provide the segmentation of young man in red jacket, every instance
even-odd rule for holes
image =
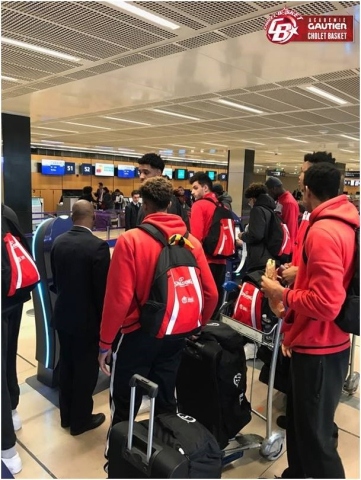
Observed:
[[[196,172],[190,180],[192,187],[192,194],[195,198],[195,202],[192,207],[190,221],[190,229],[193,235],[202,243],[207,236],[211,227],[213,216],[218,200],[216,195],[213,191],[213,185],[208,175],[202,172]],[[206,254],[207,260],[218,290],[218,299],[216,309],[216,313],[221,306],[223,291],[222,286],[225,280],[226,266],[226,260],[217,258]],[[200,201],[203,199],[209,199],[213,201]]]
[[[341,394],[348,367],[350,342],[349,334],[341,330],[335,322],[346,297],[346,291],[354,273],[355,265],[355,229],[360,223],[357,209],[350,203],[345,195],[338,195],[341,173],[335,166],[325,163],[320,163],[309,168],[304,174],[304,202],[310,214],[310,226],[304,241],[304,251],[293,289],[285,288],[278,283],[263,276],[262,289],[270,299],[283,302],[287,310],[284,325],[283,354],[291,358],[290,373],[291,382],[287,400],[286,424],[288,468],[282,473],[282,478],[346,478],[334,439],[334,416]]]
[[[185,339],[170,335],[160,338],[152,337],[142,329],[139,322],[140,310],[139,306],[145,304],[148,300],[155,270],[162,247],[160,243],[143,230],[136,228],[126,232],[118,239],[112,257],[107,282],[101,326],[99,363],[101,369],[105,374],[110,375],[105,362],[113,349],[113,363],[110,390],[112,425],[128,419],[130,394],[129,379],[136,373],[142,375],[158,384],[159,388],[156,404],[156,413],[176,412],[175,383]],[[149,223],[160,229],[166,239],[175,234],[185,235],[187,231],[186,225],[178,215],[165,213],[173,195],[172,183],[161,177],[154,177],[145,181],[140,188],[145,216],[144,223]],[[216,305],[217,290],[200,242],[193,236],[189,234],[188,239],[193,246],[192,252],[199,267],[204,300],[201,315],[201,322],[204,326],[210,319]],[[142,394],[137,392],[135,410],[135,416],[140,408]],[[198,322],[199,313],[194,322]]]

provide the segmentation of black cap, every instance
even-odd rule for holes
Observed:
[[[272,189],[276,187],[280,187],[283,186],[282,182],[276,177],[269,177],[265,183],[266,187],[270,189]]]

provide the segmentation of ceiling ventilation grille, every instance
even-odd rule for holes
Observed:
[[[186,50],[186,49],[176,44],[167,44],[169,45],[164,45],[156,48],[147,50],[143,52],[144,54],[154,58],[157,58],[170,55],[181,52]]]
[[[125,67],[144,62],[150,60],[150,58],[142,55],[143,54],[133,54],[118,59],[111,62],[124,67]]]
[[[306,84],[310,84],[315,82],[314,78],[310,77],[305,77],[297,79],[296,79],[278,82],[277,82],[280,86],[287,87],[291,87]]]
[[[257,18],[249,20],[223,28],[219,29],[220,32],[223,33],[229,37],[234,38],[243,35],[251,33],[262,30],[267,20],[263,17],[259,17],[261,18]]]
[[[353,70],[342,70],[342,71],[327,73],[325,74],[315,75],[314,78],[320,81],[326,81],[337,80],[342,78],[353,77],[357,76]]]
[[[323,1],[321,2],[316,2],[308,3],[304,5],[296,7],[292,7],[292,9],[304,15],[311,15],[324,14],[338,9],[337,8],[332,2],[327,1]]]
[[[349,78],[332,81],[329,81],[326,85],[326,89],[322,86],[321,88],[334,94],[338,95],[338,93],[331,89],[337,89],[339,92],[350,96],[359,101],[360,95],[360,77],[352,77],[354,78]],[[327,89],[327,85],[328,86],[333,88],[329,89]],[[341,98],[343,98],[342,96],[341,94]]]
[[[257,2],[252,2],[258,7],[263,9],[267,9],[272,8],[279,6],[284,6],[285,4],[285,2],[272,1],[255,1]]]
[[[201,35],[191,38],[178,42],[178,44],[188,48],[190,49],[197,48],[201,46],[210,44],[226,40],[226,38],[221,35],[218,34],[213,32],[208,32],[210,33],[205,33]]]
[[[141,7],[153,12],[167,19],[173,20],[175,22],[179,24],[190,28],[196,30],[204,28],[208,24],[204,23],[200,23],[168,8],[163,5],[164,2],[151,2],[135,1],[134,3]],[[176,4],[173,4],[173,7],[176,7]]]
[[[176,3],[170,2],[165,2],[165,4],[170,6],[174,5],[177,10],[190,15],[195,18],[206,22],[211,25],[231,20],[238,17],[254,12],[258,11],[250,2],[236,1],[199,1],[195,2],[191,1],[177,1]]]
[[[345,8],[349,7],[358,6],[360,5],[360,2],[358,1],[341,1],[339,2],[341,6]]]
[[[280,88],[277,84],[274,84],[273,83],[269,84],[258,85],[251,87],[247,87],[247,89],[246,90],[250,92],[266,91],[271,90],[276,90]]]

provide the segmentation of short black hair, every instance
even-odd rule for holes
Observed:
[[[83,188],[83,194],[88,194],[92,193],[93,188],[90,186],[86,186],[84,187]]]
[[[335,164],[336,160],[332,157],[332,153],[328,153],[325,151],[318,151],[320,152],[316,152],[305,154],[304,159],[305,162],[308,162],[313,164],[322,163],[320,162],[326,163]]]
[[[189,179],[190,184],[197,182],[203,187],[206,185],[207,185],[210,191],[213,191],[213,184],[211,180],[207,174],[203,172],[197,172]]]
[[[155,208],[155,210],[165,210],[168,206],[171,200],[173,193],[173,188],[171,182],[162,177],[159,176],[150,178],[144,181],[140,188],[140,192],[144,202],[150,202]]]
[[[139,165],[149,165],[153,168],[158,169],[162,172],[163,172],[165,165],[165,163],[161,157],[161,156],[154,153],[148,153],[144,155],[138,160]]]
[[[136,189],[135,191],[134,189],[131,193],[132,198],[134,195],[138,195],[139,194],[140,196],[140,190]]]
[[[251,183],[247,189],[245,191],[245,196],[247,199],[252,198],[256,198],[256,199],[262,194],[267,194],[267,190],[266,186],[262,183]]]
[[[322,162],[313,165],[305,171],[303,183],[305,187],[307,186],[312,193],[322,202],[335,197],[338,196],[340,187],[341,173],[334,165],[326,162]]]
[[[103,186],[103,183],[101,182],[98,183],[99,186]]]

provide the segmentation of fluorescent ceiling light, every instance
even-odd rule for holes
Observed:
[[[183,148],[189,148],[194,149],[197,147],[192,146],[182,145],[174,144],[170,144],[171,146],[175,146]]]
[[[32,132],[32,135],[37,136],[42,136],[51,137],[54,135],[50,134],[45,134],[36,132]]]
[[[290,137],[286,137],[286,139],[293,141],[294,141],[302,143],[310,143],[307,141],[301,140]]]
[[[45,142],[44,143],[57,145],[57,144],[61,145],[59,144],[64,144],[64,142],[59,141],[45,140],[41,140],[41,142]]]
[[[114,147],[106,146],[97,146],[94,148],[103,150],[105,149],[108,150],[114,150]]]
[[[113,130],[110,128],[104,127],[92,125],[79,123],[73,122],[72,122],[65,121],[61,123],[64,123],[74,125],[88,127],[107,130]]]
[[[1,42],[5,44],[13,45],[19,47],[29,50],[59,58],[70,61],[76,62],[80,62],[82,59],[60,52],[59,52],[42,47],[30,44],[20,41],[4,37],[1,37]]]
[[[254,164],[254,166],[259,167],[263,167],[263,165],[261,164]]]
[[[114,117],[104,116],[102,118],[106,119],[119,121],[129,123],[142,125],[149,126],[152,124],[141,122],[135,121],[123,119],[118,118]]]
[[[13,82],[17,82],[15,83],[21,82],[20,80],[15,78],[1,75],[1,79],[3,80]]]
[[[265,144],[257,142],[246,140],[241,140],[242,142],[252,144],[261,145],[265,145]]]
[[[201,119],[199,118],[176,113],[162,110],[158,109],[151,109],[151,111],[158,113],[174,116],[188,119],[198,121]]]
[[[31,128],[41,129],[45,129],[47,130],[58,131],[72,133],[80,133],[76,131],[73,131],[61,129],[46,127],[41,127],[35,126],[37,127],[33,127]]]
[[[350,102],[348,102],[344,100],[317,87],[311,86],[307,86],[306,89],[311,92],[319,96],[323,97],[340,105],[344,105]]]
[[[355,141],[359,141],[359,138],[357,138],[343,134],[340,134],[341,137],[347,138]]]
[[[351,153],[356,153],[354,151],[346,149],[338,149],[341,151]]]
[[[311,153],[308,149],[308,151],[303,150],[299,150],[300,152],[305,153]]]
[[[134,152],[135,150],[134,149],[124,148],[118,148],[119,151],[125,151]]]
[[[223,99],[217,99],[216,101],[219,103],[229,106],[237,108],[254,113],[256,113],[260,114],[264,113],[263,111],[246,106],[230,101]]]
[[[219,144],[206,142],[202,142],[202,144],[204,144],[214,146],[218,146],[227,148],[229,146],[227,145]]]
[[[153,22],[157,24],[173,30],[180,28],[180,26],[170,21],[160,17],[154,14],[140,8],[134,5],[130,2],[124,1],[111,0],[107,0],[107,3],[111,4],[129,12]]]

